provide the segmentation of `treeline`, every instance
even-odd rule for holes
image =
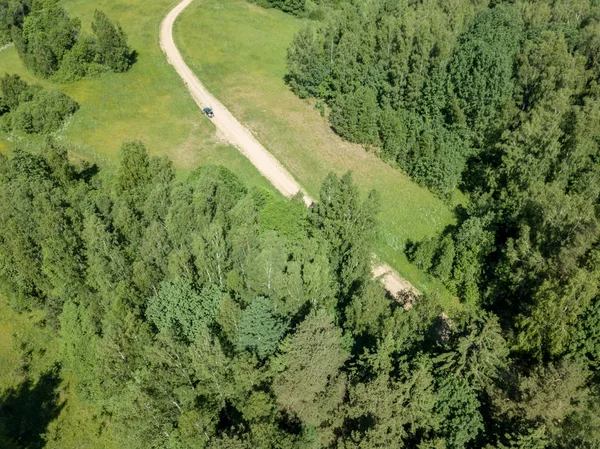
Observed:
[[[127,36],[118,23],[112,23],[102,11],[96,10],[92,24],[93,36],[81,34],[81,22],[77,19],[71,18],[57,0],[0,0],[0,42],[13,42],[24,64],[35,74],[44,78],[50,78],[62,82],[67,82],[108,71],[119,72],[127,71],[131,65],[133,57],[132,52],[127,43]]]
[[[319,0],[315,1],[307,0],[251,0],[255,3],[264,8],[275,8],[287,13],[300,17],[304,17],[316,20],[322,20],[333,10],[337,10],[345,0]]]
[[[464,300],[494,310],[506,321],[515,324],[515,338],[523,354],[540,360],[554,360],[585,346],[589,360],[596,364],[600,359],[596,343],[588,340],[584,329],[598,329],[600,308],[598,285],[600,278],[598,261],[600,237],[598,206],[600,195],[600,167],[598,158],[600,137],[600,100],[598,88],[598,58],[592,52],[585,57],[572,50],[573,44],[562,30],[543,27],[532,33],[519,54],[518,89],[512,96],[518,99],[519,108],[510,107],[503,117],[494,120],[499,130],[494,140],[489,140],[468,169],[469,204],[460,214],[458,225],[439,238],[422,242],[415,247],[412,257],[417,264],[441,279]],[[576,48],[590,50],[586,41],[578,43]]]
[[[366,448],[387,447],[428,448],[596,448],[600,442],[596,361],[588,355],[598,349],[597,328],[593,320],[576,327],[578,344],[571,345],[570,356],[538,361],[525,357],[514,333],[520,324],[473,307],[449,320],[442,315],[436,297],[420,296],[410,309],[387,297],[380,284],[370,278],[370,255],[377,219],[377,194],[361,199],[350,175],[326,177],[314,208],[306,209],[299,198],[291,201],[275,198],[269,191],[244,186],[232,173],[221,167],[202,167],[178,182],[169,159],[150,157],[140,142],[124,143],[115,173],[69,162],[65,149],[50,140],[37,154],[18,150],[7,158],[0,156],[0,284],[15,309],[45,308],[47,326],[55,328],[61,343],[61,374],[76,383],[79,399],[95,410],[98,434],[110,433],[122,448]],[[10,447],[20,447],[8,424],[0,438]],[[61,427],[43,435],[47,442],[60,443]],[[10,413],[0,403],[0,417],[10,420]],[[520,241],[515,250],[528,246]]]
[[[287,59],[288,72],[287,79],[293,91],[302,97],[316,97],[329,105],[329,118],[335,130],[346,139],[376,147],[382,157],[398,165],[416,180],[442,195],[449,195],[458,186],[469,190],[473,173],[465,168],[471,158],[475,165],[491,147],[501,144],[503,133],[512,131],[522,112],[529,111],[538,99],[562,92],[561,101],[574,110],[595,100],[594,87],[599,74],[597,51],[599,8],[594,2],[494,2],[490,4],[461,0],[450,5],[443,2],[399,2],[388,0],[379,0],[372,2],[349,2],[322,24],[301,29],[289,48]]]
[[[39,85],[29,85],[17,75],[6,75],[0,78],[0,129],[7,131],[20,131],[29,134],[46,134],[58,130],[62,125],[64,120],[76,112],[78,108],[78,104],[64,93],[55,90],[45,89]]]

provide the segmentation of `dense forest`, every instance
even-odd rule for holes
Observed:
[[[508,369],[493,382],[507,402],[500,404],[488,388],[477,396],[484,406],[484,430],[478,435],[501,432],[505,437],[486,439],[490,447],[539,448],[598,447],[597,424],[587,422],[580,441],[564,439],[574,421],[564,416],[531,421],[529,411],[508,404],[528,399],[547,412],[553,407],[544,402],[551,397],[562,402],[562,412],[591,399],[586,416],[597,416],[600,313],[599,289],[600,105],[598,82],[600,75],[600,10],[597,3],[585,1],[479,2],[400,2],[380,1],[344,3],[319,24],[305,27],[297,34],[288,51],[288,84],[299,97],[316,97],[318,106],[324,101],[332,127],[345,139],[364,144],[442,196],[451,196],[458,186],[468,198],[457,210],[457,223],[439,236],[409,245],[407,254],[414,263],[443,282],[475,316],[493,316],[507,345]],[[482,346],[473,338],[458,345],[466,352]],[[498,418],[521,421],[517,433]],[[484,441],[467,442],[467,447],[485,447]],[[567,383],[575,389],[562,396]],[[435,360],[452,358],[444,354]]]
[[[455,449],[594,449],[600,447],[600,61],[600,6],[585,0],[517,2],[402,2],[387,0],[310,3],[293,0],[270,4],[297,15],[316,6],[329,12],[299,32],[289,48],[287,82],[300,97],[314,97],[341,137],[363,144],[444,198],[460,188],[466,197],[456,211],[456,223],[439,235],[406,247],[411,262],[445,284],[460,305],[449,318],[435,294],[393,299],[370,274],[372,246],[376,238],[379,202],[377,192],[360,195],[350,173],[324,178],[316,204],[307,209],[300,198],[284,199],[267,190],[246,186],[226,168],[207,165],[179,178],[168,158],[150,157],[141,141],[123,143],[116,167],[107,168],[69,159],[68,144],[50,139],[0,157],[0,297],[19,313],[40,312],[44,318],[36,325],[58,341],[58,360],[39,378],[30,377],[31,360],[44,352],[43,342],[25,340],[17,346],[23,385],[0,393],[0,447],[10,449],[61,447],[62,381],[91,413],[92,434],[127,449],[382,448]],[[125,71],[133,60],[122,29],[99,11],[94,15],[93,36],[80,35],[80,24],[52,0],[0,0],[0,43],[13,41],[26,65],[38,76],[67,81],[106,70]],[[47,134],[78,108],[69,97],[7,75],[0,79],[0,121],[4,129]]]
[[[68,160],[66,149],[51,140],[35,153],[18,150],[0,160],[0,285],[15,310],[45,309],[45,324],[60,340],[60,362],[49,375],[75,379],[79,398],[96,411],[98,435],[109,433],[126,448],[365,448],[388,447],[435,448],[595,448],[600,444],[597,380],[599,310],[583,294],[594,296],[593,248],[578,276],[589,280],[577,306],[587,312],[574,323],[546,316],[545,324],[561,326],[572,336],[557,347],[530,338],[528,320],[534,322],[545,309],[524,309],[518,319],[496,313],[489,307],[465,307],[463,313],[449,319],[442,314],[437,297],[424,295],[408,304],[388,297],[379,282],[370,278],[371,246],[376,231],[378,200],[375,192],[361,199],[350,175],[326,177],[314,208],[305,208],[300,198],[290,201],[258,188],[247,189],[227,168],[205,166],[178,182],[167,158],[150,157],[141,142],[124,143],[115,172]],[[9,448],[26,448],[30,421],[0,399],[0,441]],[[539,291],[556,300],[556,290],[543,281]],[[560,312],[572,318],[574,306],[559,304]],[[502,298],[506,304],[517,300],[519,292]],[[529,246],[520,241],[513,244],[513,252]],[[564,290],[577,289],[575,279]],[[503,271],[518,276],[507,265]]]
[[[334,129],[345,139],[371,146],[384,158],[408,173],[417,181],[444,196],[450,195],[457,186],[469,190],[489,180],[473,172],[476,166],[485,165],[493,170],[500,163],[497,148],[506,144],[507,135],[544,133],[554,127],[553,142],[535,144],[561,147],[555,151],[563,155],[575,144],[572,137],[581,134],[593,140],[594,127],[584,131],[579,124],[593,121],[598,100],[597,85],[600,69],[598,54],[600,5],[586,0],[514,2],[480,2],[472,0],[407,2],[377,0],[372,2],[344,2],[318,25],[308,25],[298,33],[288,50],[288,84],[300,97],[315,97],[329,105],[328,115]]]
[[[0,45],[13,42],[24,64],[34,73],[43,78],[50,78],[62,82],[72,81],[89,76],[93,76],[106,71],[123,72],[128,70],[135,56],[127,45],[127,36],[118,23],[114,24],[102,11],[96,10],[92,24],[93,37],[81,32],[81,22],[75,18],[71,18],[57,0],[0,0]]]
[[[390,158],[415,178],[442,194],[450,194],[457,185],[469,194],[469,202],[459,212],[459,223],[440,237],[415,244],[409,253],[415,263],[440,279],[464,302],[496,312],[511,330],[524,357],[547,362],[570,352],[574,346],[585,346],[578,328],[593,329],[598,323],[598,229],[600,106],[597,81],[600,74],[598,51],[598,6],[587,2],[536,2],[483,6],[464,2],[451,10],[432,4],[403,5],[384,1],[368,5],[346,5],[334,19],[315,31],[307,27],[297,36],[289,51],[290,85],[301,95],[315,95],[331,103],[330,119],[335,129],[347,139],[380,146],[382,157]],[[595,360],[598,354],[590,348],[590,356]]]

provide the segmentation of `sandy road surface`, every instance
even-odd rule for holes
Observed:
[[[203,85],[184,61],[174,42],[172,30],[176,17],[194,0],[183,0],[169,12],[163,21],[160,28],[160,45],[169,62],[173,66],[184,82],[193,98],[200,108],[211,107],[215,114],[212,120],[222,136],[238,149],[259,171],[266,178],[284,195],[290,197],[301,191],[306,204],[310,205],[313,201],[288,171],[260,143]],[[398,297],[400,293],[407,292],[418,296],[418,290],[386,264],[373,267],[373,276],[382,279],[385,287],[390,294]]]
[[[184,61],[174,42],[172,32],[173,24],[179,14],[190,4],[193,0],[184,0],[171,10],[161,24],[160,35],[161,47],[166,55],[170,64],[174,67],[187,86],[192,96],[200,108],[211,107],[214,112],[213,122],[224,138],[236,147],[260,172],[267,179],[281,192],[286,196],[290,197],[302,190],[305,202],[310,205],[313,201],[303,190],[293,177],[257,140],[202,84]]]

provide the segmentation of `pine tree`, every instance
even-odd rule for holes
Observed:
[[[248,349],[254,351],[261,360],[273,353],[277,348],[285,330],[284,324],[273,314],[271,304],[267,298],[261,297],[256,297],[242,313],[239,324],[237,343],[238,350],[243,350]]]
[[[113,24],[108,18],[105,13],[99,10],[95,10],[92,25],[92,29],[97,39],[96,43],[102,63],[107,65],[113,72],[124,72],[128,70],[131,64],[130,56],[132,52],[127,44],[127,36],[119,24]]]
[[[331,317],[328,313],[321,309],[309,314],[303,322],[299,324],[294,333],[283,341],[280,349],[281,353],[273,363],[276,370],[273,386],[278,405],[282,408],[297,415],[303,422],[317,427],[324,423],[343,398],[345,381],[340,369],[348,357],[347,351],[344,347],[341,330],[335,326]]]

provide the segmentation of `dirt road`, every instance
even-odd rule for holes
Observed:
[[[238,149],[259,171],[266,178],[285,196],[290,197],[301,191],[306,204],[310,205],[313,201],[288,171],[260,143],[203,85],[184,61],[174,42],[172,30],[174,23],[178,16],[193,0],[183,0],[169,12],[163,21],[160,28],[160,45],[169,62],[173,66],[184,82],[193,98],[200,108],[211,107],[215,116],[211,119],[222,136]],[[402,278],[388,265],[384,264],[373,267],[373,276],[382,279],[385,287],[391,295],[398,296],[406,291],[418,296],[418,292],[409,282]]]
[[[184,61],[174,42],[172,32],[173,24],[179,14],[190,4],[193,0],[184,0],[171,10],[161,24],[160,35],[161,47],[166,55],[170,64],[174,67],[187,86],[192,96],[200,108],[211,107],[215,116],[211,119],[224,138],[237,148],[260,172],[267,179],[281,192],[286,196],[290,197],[302,191],[306,204],[310,205],[313,201],[303,190],[293,177],[256,139],[202,84]]]

